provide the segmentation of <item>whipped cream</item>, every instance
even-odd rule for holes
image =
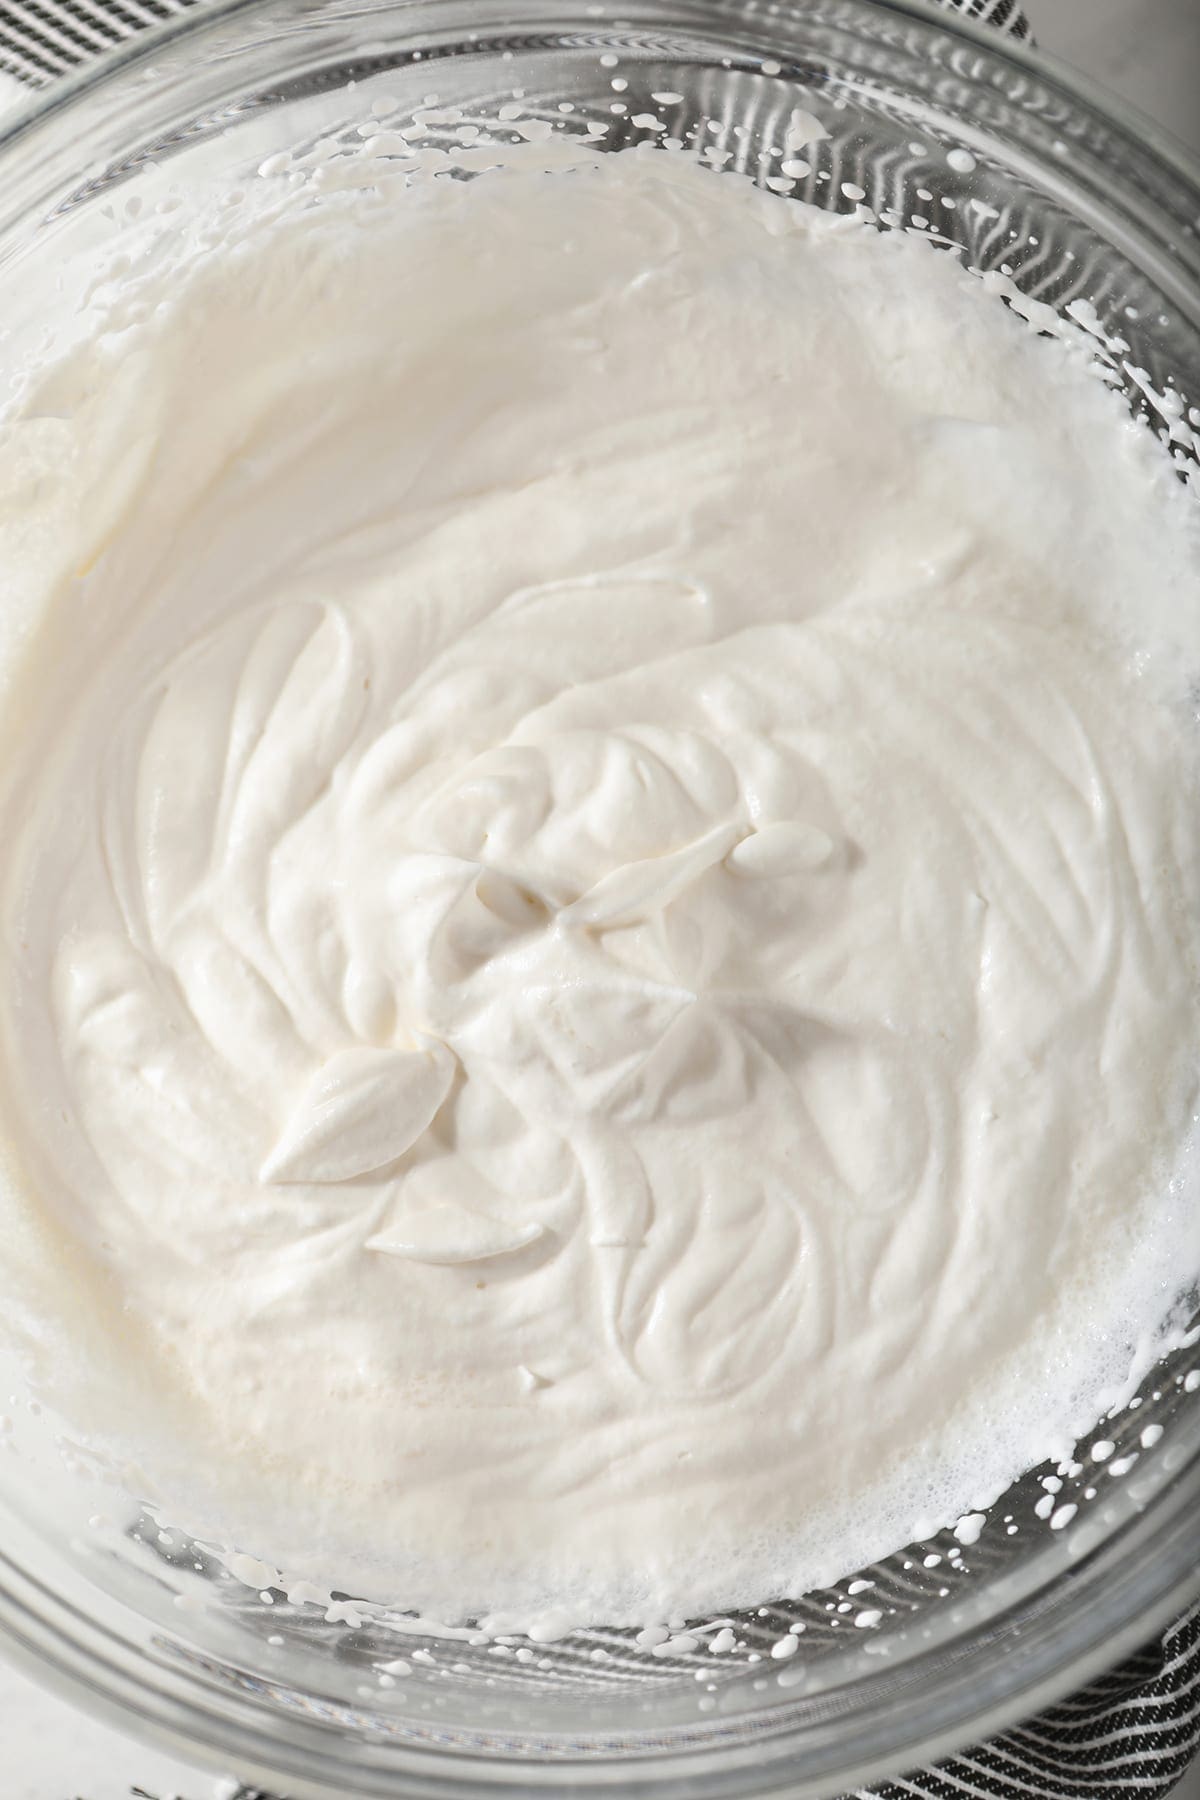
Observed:
[[[566,1601],[579,1619],[674,1617],[823,1583],[968,1510],[1089,1424],[1154,1336],[1200,1250],[1184,1152],[1196,1091],[1197,754],[1187,686],[1200,667],[1196,517],[1167,460],[1095,377],[1081,332],[1040,338],[948,257],[658,155],[561,155],[528,146],[478,180],[260,198],[169,230],[90,293],[67,351],[25,375],[4,424],[0,552],[20,574],[22,629],[5,643],[3,1062],[11,1228],[28,1234],[69,1319],[49,1380],[143,1463],[161,1496],[246,1549],[457,1618]]]

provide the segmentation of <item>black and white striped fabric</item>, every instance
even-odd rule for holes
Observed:
[[[1058,1800],[1165,1800],[1200,1752],[1200,1606],[1165,1636],[1108,1676],[1034,1720],[929,1769],[877,1786],[856,1790],[852,1800]]]
[[[1093,1686],[1031,1722],[929,1769],[857,1791],[844,1800],[1165,1800],[1200,1750],[1200,1611],[1197,1607],[1162,1639]],[[180,14],[205,0],[0,0],[0,70],[30,87],[42,87],[149,26]],[[945,9],[962,12],[1013,36],[1028,38],[1028,23],[1018,0],[937,0]],[[231,1800],[285,1800],[244,1786]],[[156,1800],[146,1789],[132,1788],[135,1800]]]
[[[944,9],[959,12],[978,21],[1020,38],[1029,38],[1029,27],[1021,5],[1015,0],[936,0]]]
[[[204,0],[0,0],[0,70],[30,86],[42,87],[148,27],[184,13],[193,3],[202,4]]]

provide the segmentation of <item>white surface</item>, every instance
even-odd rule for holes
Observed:
[[[232,1779],[201,1774],[100,1724],[44,1690],[20,1672],[5,1667],[0,1673],[0,1790],[4,1800],[128,1800],[134,1783],[157,1800],[227,1800]]]
[[[1200,150],[1200,0],[1023,0],[1040,45],[1078,67],[1167,128],[1194,150]]]
[[[227,1783],[190,1770],[86,1718],[15,1671],[0,1673],[0,1747],[3,1757],[2,1800],[127,1800],[133,1782],[161,1800],[176,1794],[183,1800],[217,1800],[229,1791]],[[1200,149],[1200,0],[1025,0],[1041,41],[1150,113],[1191,144]],[[1200,1800],[1200,1767],[1180,1787],[1175,1800]]]

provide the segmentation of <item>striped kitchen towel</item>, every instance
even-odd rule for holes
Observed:
[[[1200,1751],[1200,1610],[1198,1606],[1164,1637],[1106,1677],[1032,1721],[927,1770],[855,1792],[853,1800],[1073,1800],[1165,1800]]]

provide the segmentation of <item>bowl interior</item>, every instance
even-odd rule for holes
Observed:
[[[540,1646],[414,1633],[412,1621],[347,1599],[328,1611],[246,1583],[190,1537],[161,1529],[138,1496],[53,1448],[51,1422],[22,1408],[0,1469],[0,1624],[61,1674],[197,1748],[232,1753],[299,1793],[389,1792],[399,1770],[415,1792],[439,1792],[446,1759],[460,1757],[455,1793],[506,1780],[531,1789],[611,1780],[628,1791],[767,1792],[786,1758],[790,1793],[837,1792],[874,1767],[921,1760],[1090,1674],[1183,1604],[1195,1575],[1194,1519],[1200,1512],[1200,1351],[1195,1342],[1167,1359],[1101,1435],[1115,1446],[1107,1460],[1033,1471],[998,1503],[976,1543],[943,1536],[899,1552],[834,1589],[736,1615],[733,1651],[712,1655],[713,1630],[698,1628],[665,1654],[626,1631],[592,1630]],[[1199,191],[1187,171],[1022,55],[910,8],[853,0],[791,8],[638,0],[614,20],[608,8],[466,0],[387,4],[241,2],[173,38],[134,47],[103,77],[84,76],[0,144],[0,297],[10,362],[42,327],[47,294],[85,272],[96,245],[178,186],[236,184],[274,152],[326,142],[334,158],[355,156],[374,99],[396,102],[391,128],[433,107],[424,142],[453,145],[464,122],[502,140],[513,134],[501,111],[519,92],[524,115],[612,150],[642,139],[706,151],[714,180],[729,169],[830,211],[869,211],[888,228],[920,231],[988,277],[1037,324],[1067,313],[1092,332],[1113,384],[1176,458],[1181,481],[1193,470],[1200,381]],[[789,158],[784,133],[800,106],[828,133]],[[796,1626],[796,1655],[770,1652]],[[882,1615],[869,1632],[855,1628],[864,1610]]]

